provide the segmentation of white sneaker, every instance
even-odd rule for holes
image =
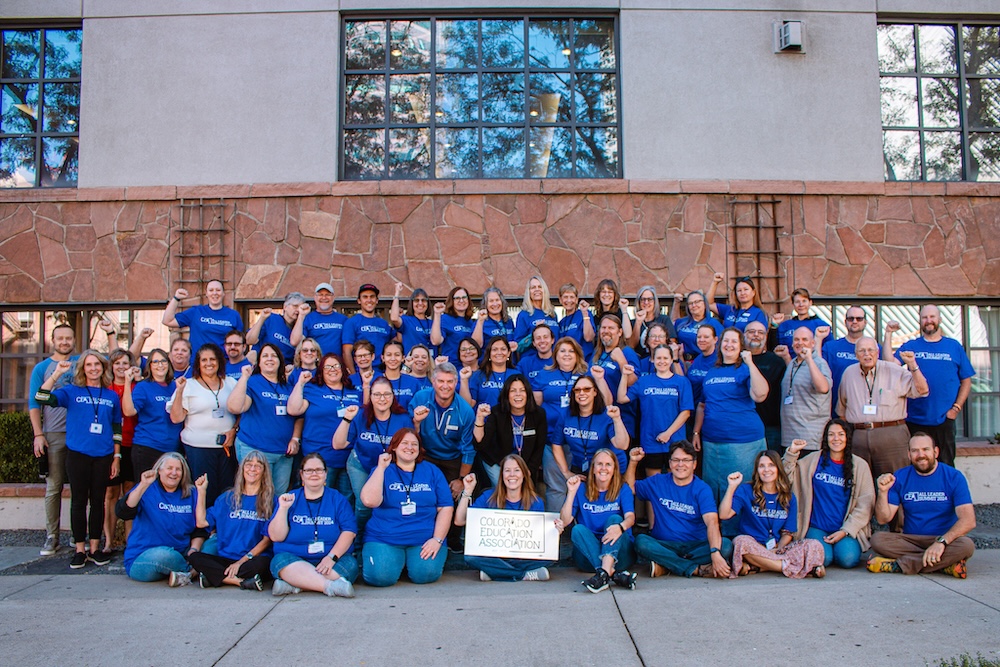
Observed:
[[[171,571],[168,582],[169,587],[179,587],[189,585],[191,581],[190,573],[185,572]]]
[[[336,580],[331,580],[326,583],[324,592],[328,596],[335,597],[355,598],[355,593],[353,585],[342,577]]]
[[[485,572],[484,571],[480,571],[479,575],[480,579],[480,581],[484,582],[488,582],[492,581],[491,577]]]
[[[283,596],[293,594],[297,594],[301,592],[301,589],[294,586],[279,578],[274,581],[272,589],[272,595],[277,596]]]
[[[550,579],[550,575],[548,569],[545,567],[541,567],[527,571],[522,580],[525,581],[546,581]]]
[[[43,556],[48,556],[56,554],[60,548],[58,535],[47,535],[45,542],[39,553]]]

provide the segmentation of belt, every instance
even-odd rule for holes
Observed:
[[[885,427],[903,425],[907,422],[904,418],[899,420],[880,422],[874,422],[858,423],[852,424],[854,429],[870,430]]]

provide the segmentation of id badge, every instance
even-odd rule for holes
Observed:
[[[282,405],[275,405],[275,414],[278,416],[286,416],[287,412],[286,406]]]
[[[90,433],[95,434],[103,434],[103,424],[95,422],[90,424],[90,428],[89,429]]]
[[[323,553],[325,550],[325,545],[323,541],[313,541],[308,544],[308,553],[311,554]]]
[[[767,541],[766,545],[765,545],[768,550],[771,550],[775,548],[776,544],[776,540],[772,537]]]
[[[876,415],[877,411],[877,406],[872,404],[865,404],[863,407],[863,415]]]
[[[415,514],[417,509],[415,502],[411,501],[401,503],[401,512],[402,516],[410,516]]]
[[[449,432],[458,431],[460,426],[456,425],[449,424],[447,425],[446,426],[446,431]]]
[[[582,469],[584,473],[588,472],[590,465],[590,461],[589,459],[585,459],[582,465]]]
[[[530,436],[534,436],[536,434],[536,430],[534,429],[530,429],[522,431],[522,436],[526,437]]]
[[[343,408],[338,409],[337,412],[337,416],[338,418],[342,418],[345,416],[346,412],[346,408],[341,407]]]
[[[563,395],[560,400],[560,406],[561,408],[565,408],[569,407],[570,402],[570,398],[568,394],[567,395]]]
[[[791,405],[793,402],[793,398],[790,394],[784,398],[783,404],[786,405]]]
[[[222,419],[225,415],[225,411],[221,408],[217,408],[212,410],[212,418],[218,419]]]

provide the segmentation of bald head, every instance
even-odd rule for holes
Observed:
[[[875,366],[878,356],[878,345],[874,338],[865,336],[859,339],[855,346],[856,356],[863,369],[868,370]]]
[[[813,331],[807,327],[803,326],[796,329],[793,334],[792,346],[797,355],[801,355],[804,351],[813,349],[815,345],[815,341]]]
[[[935,305],[931,304],[927,304],[920,309],[920,320],[921,332],[924,338],[931,341],[939,340],[942,336],[940,331],[941,319],[939,308]]]

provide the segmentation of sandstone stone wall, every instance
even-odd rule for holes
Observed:
[[[522,295],[527,277],[539,272],[553,291],[570,280],[589,296],[602,278],[614,277],[628,295],[644,284],[653,284],[661,294],[707,287],[716,270],[732,275],[756,272],[752,257],[732,254],[738,239],[731,222],[752,220],[748,199],[774,199],[780,258],[776,266],[760,266],[765,274],[779,277],[765,284],[766,300],[781,301],[794,287],[805,286],[817,296],[977,297],[1000,295],[1000,185],[764,182],[515,181],[442,181],[254,185],[0,192],[0,299],[8,305],[77,302],[154,302],[166,300],[176,276],[180,201],[201,197],[225,201],[222,213],[227,232],[221,246],[228,255],[222,274],[236,287],[236,299],[272,299],[295,289],[309,293],[317,282],[330,280],[339,296],[352,295],[358,284],[373,281],[389,294],[396,280],[441,297],[456,283],[477,294],[494,283],[508,295]]]

